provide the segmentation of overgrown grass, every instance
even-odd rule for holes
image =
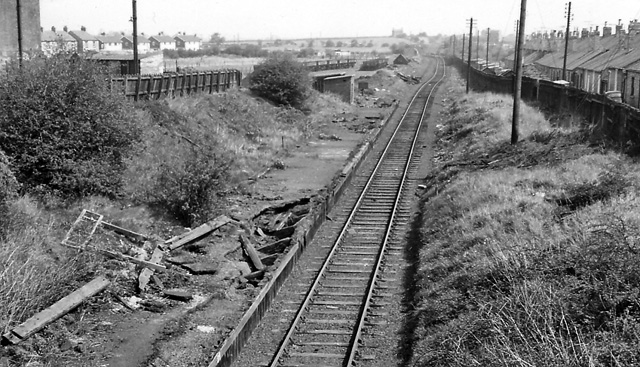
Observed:
[[[192,97],[159,102],[149,102],[142,106],[138,119],[144,127],[143,144],[129,162],[126,177],[128,195],[138,202],[162,208],[187,225],[199,224],[221,212],[220,197],[229,192],[242,192],[247,179],[255,176],[271,166],[281,157],[288,154],[288,148],[308,138],[317,127],[330,120],[332,115],[349,107],[332,96],[313,93],[307,103],[308,115],[291,108],[276,107],[265,101],[255,99],[243,91],[234,90],[227,93],[218,95],[200,95]]]
[[[5,235],[1,240],[0,251],[0,299],[0,332],[5,333],[12,327],[58,300],[85,281],[88,281],[93,274],[91,263],[93,259],[92,255],[61,250],[58,245],[61,223],[46,214],[29,198],[23,197],[8,204],[4,225]]]
[[[415,317],[418,326],[412,364],[418,366],[628,366],[640,364],[640,263],[636,260],[640,249],[640,200],[637,182],[640,170],[631,158],[585,144],[586,138],[578,131],[566,131],[552,128],[540,113],[526,106],[521,124],[521,143],[514,147],[509,146],[511,105],[504,96],[473,94],[451,104],[439,133],[441,150],[435,172],[430,177],[430,184],[435,187],[423,200],[424,222],[422,226],[423,245],[420,255],[418,306]]]

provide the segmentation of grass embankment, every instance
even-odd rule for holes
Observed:
[[[226,194],[247,192],[246,179],[264,171],[288,153],[287,148],[308,138],[320,125],[330,122],[333,115],[352,108],[332,96],[313,93],[307,103],[305,113],[289,108],[276,107],[243,91],[233,90],[221,95],[204,95],[157,102],[143,102],[126,105],[134,115],[136,125],[141,131],[135,147],[124,161],[126,166],[121,174],[122,188],[116,198],[86,197],[70,202],[55,201],[55,207],[44,205],[41,197],[25,196],[8,200],[6,216],[1,218],[0,251],[0,333],[4,333],[98,274],[117,275],[125,264],[117,264],[88,253],[79,254],[60,247],[59,243],[83,207],[96,210],[107,207],[127,207],[134,205],[151,208],[162,217],[175,219],[183,225],[197,225],[216,216],[223,209],[222,202]],[[19,364],[33,359],[56,365],[57,343],[65,333],[82,333],[75,330],[42,332],[16,351],[26,354],[13,356],[12,361]],[[115,223],[132,229],[147,232],[142,228],[131,227],[115,218]]]
[[[537,110],[524,105],[521,124],[521,141],[515,146],[510,145],[512,101],[508,96],[472,93],[464,97],[458,81],[449,86],[455,97],[445,105],[444,120],[438,127],[438,152],[433,173],[428,179],[430,189],[422,201],[421,245],[416,286],[415,318],[409,323],[415,327],[412,366],[622,366],[640,365],[640,260],[640,224],[639,169],[634,159],[588,141],[586,133],[552,127]]]

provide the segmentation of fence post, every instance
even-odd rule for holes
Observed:
[[[141,74],[138,74],[138,76],[136,84],[134,100],[137,101],[139,97],[141,81]]]

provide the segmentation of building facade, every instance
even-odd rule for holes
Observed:
[[[76,40],[77,44],[77,48],[78,52],[87,52],[94,51],[96,52],[100,50],[100,44],[98,39],[94,36],[88,33],[83,29],[79,30],[73,30],[68,33]]]
[[[201,39],[194,35],[188,35],[180,34],[174,37],[177,50],[178,49],[191,50],[199,50],[201,47]]]

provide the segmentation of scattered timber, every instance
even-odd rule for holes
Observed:
[[[245,251],[251,260],[254,266],[258,270],[264,270],[264,266],[257,251],[251,243],[249,239],[245,235],[241,233],[240,236],[240,241]]]
[[[279,240],[273,243],[262,246],[263,247],[256,248],[256,250],[266,254],[282,253],[290,243],[291,241],[291,237],[287,237]]]
[[[171,251],[181,247],[204,236],[226,224],[233,220],[227,216],[221,215],[213,220],[206,223],[196,228],[191,231],[186,235],[169,246],[169,250]]]
[[[14,329],[3,335],[3,339],[13,344],[16,344],[26,339],[60,317],[72,310],[84,301],[105,289],[111,283],[105,277],[100,276],[66,296],[48,308],[36,314]]]
[[[150,279],[153,274],[154,276],[154,269],[152,269],[145,267],[141,272],[139,276],[138,288],[142,292],[146,290]],[[163,257],[164,253],[157,244],[150,259],[151,263],[159,264]]]

